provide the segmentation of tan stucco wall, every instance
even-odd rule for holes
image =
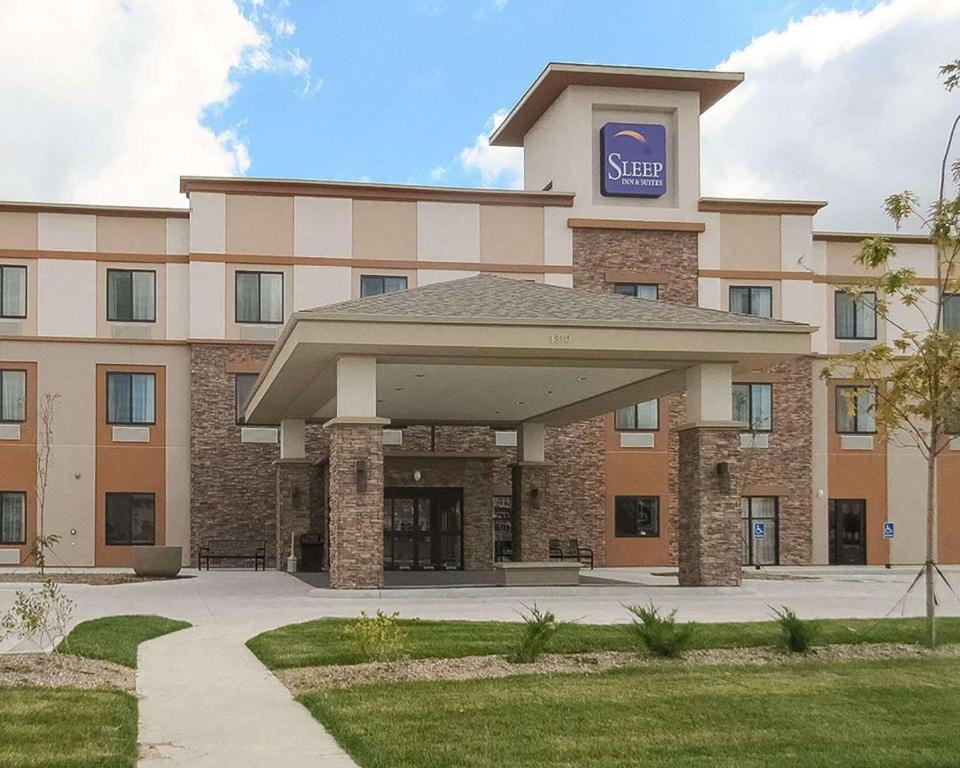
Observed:
[[[113,217],[97,216],[97,251],[107,253],[141,253],[162,254],[166,252],[166,240],[167,236],[165,220],[160,218]]]
[[[294,204],[293,197],[248,195],[226,195],[225,240],[226,252],[231,254],[291,256],[293,252],[294,230]]]
[[[352,258],[363,259],[378,259],[415,260],[417,252],[417,204],[412,202],[358,200],[353,202],[352,245]]]

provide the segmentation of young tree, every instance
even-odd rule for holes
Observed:
[[[55,408],[60,398],[59,394],[44,393],[38,404],[38,416],[39,428],[37,438],[37,514],[38,529],[31,553],[42,575],[45,574],[46,560],[46,551],[59,542],[60,536],[56,534],[47,534],[45,530],[45,512],[51,460],[53,449],[53,432]]]
[[[917,223],[932,245],[936,260],[935,281],[920,278],[912,268],[896,265],[896,247],[885,237],[863,240],[857,261],[878,273],[874,280],[844,288],[860,300],[875,302],[877,317],[885,321],[894,338],[833,362],[824,371],[825,378],[839,371],[856,379],[870,382],[877,388],[873,413],[879,431],[888,437],[916,446],[926,461],[926,553],[924,571],[926,592],[927,644],[936,645],[935,598],[937,507],[936,485],[938,457],[949,444],[949,437],[960,425],[960,325],[960,274],[960,160],[952,160],[960,113],[950,128],[939,170],[939,196],[924,210],[916,194],[906,191],[886,198],[885,209],[899,231],[906,223]],[[939,68],[947,92],[960,88],[960,58]],[[866,287],[876,291],[869,300],[863,295]],[[915,317],[918,322],[904,322],[904,317]]]

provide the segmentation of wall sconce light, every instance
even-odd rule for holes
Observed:
[[[298,509],[301,508],[303,500],[303,494],[302,490],[300,486],[296,486],[292,489],[291,498],[291,504],[294,509]]]
[[[530,496],[533,501],[537,501],[539,498],[540,492],[538,487],[533,487],[530,491]]]
[[[730,493],[730,470],[728,462],[719,462],[716,466],[716,473],[718,478],[719,490],[723,493]]]
[[[365,493],[367,489],[368,473],[366,461],[363,459],[356,460],[356,485],[358,493]]]
[[[420,482],[422,476],[420,470],[414,470],[413,475],[413,480],[416,482]]]

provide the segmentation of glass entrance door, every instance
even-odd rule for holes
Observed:
[[[830,499],[828,508],[829,520],[829,564],[856,565],[866,564],[866,504],[864,499]]]
[[[384,494],[384,568],[388,570],[413,570],[462,569],[462,490],[458,488],[386,488]]]

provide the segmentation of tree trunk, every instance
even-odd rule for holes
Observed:
[[[927,528],[925,574],[926,608],[926,637],[928,647],[932,648],[936,646],[935,592],[934,581],[935,571],[936,515],[936,451],[931,451],[928,458],[927,499]]]

